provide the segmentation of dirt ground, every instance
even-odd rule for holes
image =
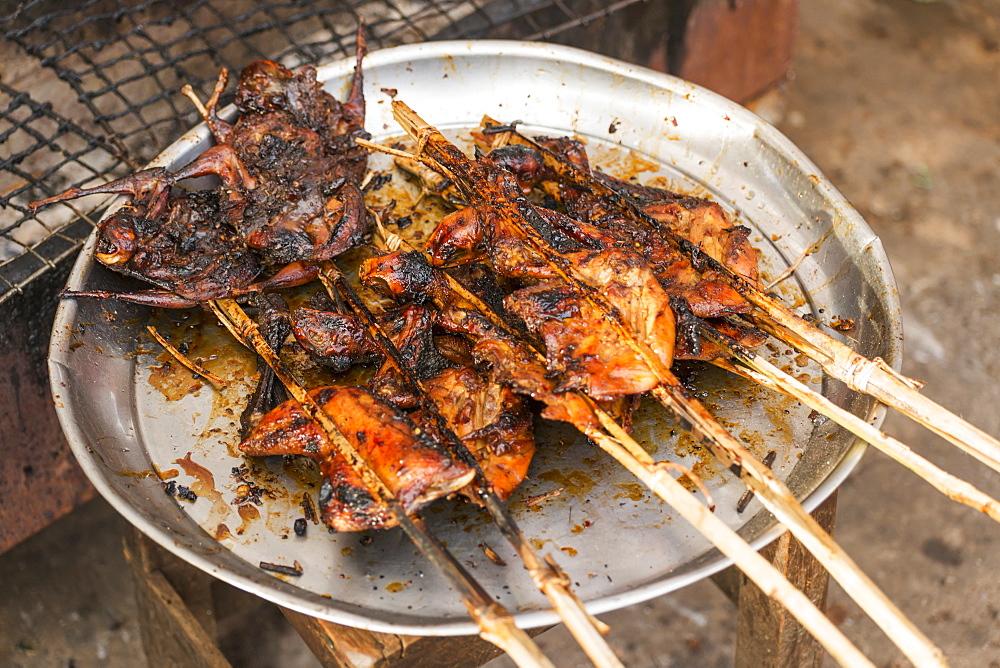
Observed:
[[[898,280],[906,333],[904,373],[927,381],[926,393],[992,434],[1000,434],[1000,362],[996,332],[1000,330],[1000,42],[1000,3],[896,0],[803,0],[794,79],[754,107],[802,148],[855,205],[882,240]],[[950,502],[886,457],[871,451],[841,489],[836,538],[900,608],[942,649],[953,665],[1000,668],[1000,527],[975,511]],[[132,592],[120,550],[123,522],[102,500],[94,502],[0,557],[0,666],[143,666]],[[602,617],[615,629],[610,640],[628,666],[731,666],[735,635],[735,607],[708,581]],[[899,416],[889,416],[885,429],[931,459],[995,497],[1000,496],[1000,476]],[[839,588],[832,586],[827,613],[877,666],[906,665],[903,656]],[[265,616],[270,649],[234,640],[230,650],[238,666],[312,666],[314,660],[280,618]],[[538,638],[543,650],[561,666],[587,665],[564,631],[556,628]]]

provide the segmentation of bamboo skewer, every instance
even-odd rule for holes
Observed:
[[[426,385],[411,372],[398,350],[340,271],[332,262],[326,262],[319,277],[332,298],[341,295],[353,311],[362,321],[383,352],[411,387],[418,391],[423,408],[437,421],[439,429],[457,455],[468,462],[476,471],[479,495],[501,532],[514,548],[537,587],[550,601],[560,618],[596,666],[619,667],[623,665],[608,645],[603,636],[609,631],[608,627],[586,612],[582,603],[571,590],[569,579],[551,556],[540,557],[523,534],[506,508],[489,487],[479,463],[455,434],[427,394]]]
[[[503,606],[491,599],[489,595],[433,535],[417,516],[408,516],[388,488],[343,435],[332,420],[282,364],[258,330],[256,325],[235,301],[228,299],[208,301],[209,307],[223,324],[239,341],[259,354],[272,369],[309,418],[321,426],[326,435],[381,502],[385,503],[406,534],[460,594],[463,602],[480,630],[480,636],[503,650],[520,666],[536,666],[548,668],[553,666],[527,634],[515,626],[510,615]]]
[[[921,384],[895,372],[881,359],[869,360],[820,330],[792,312],[777,300],[764,293],[743,295],[765,312],[767,316],[754,318],[759,326],[799,349],[822,366],[826,372],[848,385],[851,389],[868,394],[924,426],[996,471],[1000,472],[1000,441],[967,422],[917,391]]]
[[[648,468],[639,464],[625,449],[618,438],[612,438],[602,432],[587,430],[586,435],[596,442],[674,509],[727,557],[731,558],[738,568],[768,596],[783,604],[796,618],[824,647],[837,662],[844,666],[869,666],[873,665],[805,595],[790,584],[786,578],[735,532],[698,501],[676,480],[668,475],[651,475]],[[618,430],[620,437],[629,438],[622,428],[602,412]],[[605,428],[611,426],[601,419]]]
[[[188,358],[162,336],[154,326],[148,325],[147,330],[154,339],[175,359],[183,366],[199,376],[204,378],[216,386],[219,387],[226,385],[225,381],[205,369],[200,365]]]
[[[522,238],[546,259],[556,274],[576,289],[602,313],[662,382],[652,393],[667,408],[726,465],[739,467],[742,477],[758,494],[762,502],[803,544],[914,663],[920,666],[946,666],[942,652],[893,604],[801,506],[783,483],[766,467],[722,427],[701,404],[688,395],[672,373],[625,322],[620,313],[598,291],[591,288],[579,277],[573,264],[557,254],[529,222],[538,215],[526,201],[509,202],[498,192],[479,193]],[[418,141],[418,155],[426,151],[457,177],[455,181],[473,201],[477,193],[472,185],[485,186],[490,183],[481,177],[477,183],[470,160],[402,102],[397,100],[393,104],[394,115],[404,130]]]
[[[786,607],[803,625],[843,666],[872,665],[807,597],[789,583],[786,578],[758,554],[737,534],[712,514],[709,508],[697,502],[687,490],[671,476],[607,413],[584,393],[569,392],[584,402],[596,417],[604,431],[587,424],[573,424],[584,434],[636,476],[664,501],[675,509],[766,593]],[[452,290],[504,332],[516,337],[497,314],[446,272],[442,272]],[[397,235],[391,235],[379,225],[379,229],[392,251],[410,246]],[[537,363],[544,366],[544,356],[532,348]]]
[[[886,434],[863,419],[840,407],[761,357],[724,341],[725,337],[720,334],[709,338],[723,345],[747,367],[738,366],[727,360],[718,360],[716,365],[771,389],[788,395],[833,420],[918,475],[947,497],[980,511],[996,521],[1000,521],[1000,503],[971,484],[944,471],[916,453],[903,443]]]
[[[702,253],[698,260],[717,272],[759,311],[757,321],[764,329],[803,352],[822,366],[832,376],[844,382],[853,389],[870,395],[928,428],[1000,473],[1000,441],[981,430],[919,393],[919,384],[897,373],[881,360],[869,360],[827,334],[796,314],[785,304],[724,265]],[[624,214],[661,232],[672,245],[691,259],[695,251],[695,245],[643,212],[634,202],[605,185],[554,153],[516,132],[511,132],[510,141],[530,146],[540,152],[547,167],[569,182],[588,189],[611,202]]]

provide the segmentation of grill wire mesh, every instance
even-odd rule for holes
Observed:
[[[71,6],[61,0],[30,0],[17,4],[3,3],[0,61],[0,302],[78,250],[97,219],[74,201],[30,213],[27,203],[71,188],[101,184],[140,167],[201,119],[179,90],[188,83],[206,100],[222,66],[236,72],[249,61],[270,57],[291,66],[352,54],[358,18],[365,19],[371,49],[427,40],[483,38],[540,39],[593,47],[623,10],[646,0],[292,0],[261,2],[250,0],[81,0]],[[82,207],[94,207],[92,197]]]

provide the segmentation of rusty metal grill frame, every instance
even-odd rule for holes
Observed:
[[[605,22],[624,9],[649,0],[287,0],[260,2],[243,0],[86,0],[69,10],[56,0],[28,0],[2,10],[0,53],[0,303],[77,252],[96,221],[79,203],[68,203],[32,214],[26,204],[69,188],[103,183],[140,167],[199,120],[196,111],[182,99],[180,88],[189,83],[206,98],[222,66],[235,71],[251,60],[271,57],[295,66],[354,53],[354,29],[359,18],[365,19],[371,48],[438,39],[503,38],[573,42],[572,31],[579,28],[597,35]]]

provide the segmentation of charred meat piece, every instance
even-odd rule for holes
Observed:
[[[247,245],[259,251],[271,266],[279,266],[298,261],[317,262],[330,259],[359,244],[368,232],[369,222],[360,190],[356,184],[345,180],[336,161],[328,159],[313,161],[292,180],[286,182],[270,181],[248,194],[248,205],[242,228]]]
[[[96,193],[131,194],[132,200],[101,224],[101,247],[96,258],[111,268],[155,284],[160,290],[129,294],[94,292],[71,296],[114,297],[151,305],[183,307],[202,301],[305,282],[317,274],[300,263],[327,260],[358,244],[367,232],[368,218],[358,184],[366,168],[367,154],[353,139],[365,134],[360,61],[365,52],[364,35],[359,28],[356,72],[348,99],[343,105],[323,90],[312,67],[293,72],[267,60],[246,67],[237,90],[237,106],[243,114],[232,126],[216,116],[217,93],[204,114],[218,142],[176,173],[160,168],[144,170],[94,189],[71,189],[60,195],[32,203],[32,208]],[[173,186],[184,179],[215,174],[223,180],[220,187],[193,193],[172,193]],[[253,283],[264,267],[276,273],[270,279]],[[217,94],[226,82],[223,74]]]
[[[387,337],[399,352],[402,360],[409,368],[417,380],[425,380],[453,365],[450,361],[439,353],[434,343],[433,330],[436,312],[424,306],[410,304],[383,321],[382,326]],[[412,387],[399,373],[393,361],[386,360],[372,379],[370,385],[377,394],[395,406],[406,409],[413,408],[419,404],[418,388]]]
[[[675,349],[675,359],[696,360],[709,361],[731,357],[730,351],[703,336],[703,328],[707,326],[728,337],[741,346],[748,349],[761,345],[767,340],[767,334],[743,322],[725,318],[717,318],[701,319],[692,313],[684,300],[674,297],[671,301],[677,324],[677,333]]]
[[[207,191],[195,192],[172,198],[156,220],[130,212],[135,208],[125,206],[102,224],[102,242],[97,257],[102,263],[114,267],[123,273],[143,279],[188,300],[195,302],[237,294],[249,287],[262,268],[239,238],[232,223],[242,215],[244,200],[234,191],[226,188]]]
[[[449,427],[475,457],[486,479],[500,500],[506,500],[525,477],[535,450],[532,419],[523,402],[509,387],[488,380],[471,368],[455,368],[446,370],[424,381],[426,390]],[[467,495],[474,499],[476,495],[470,491]]]
[[[448,215],[440,221],[427,244],[434,266],[453,266],[477,262],[487,259],[497,272],[503,276],[523,278],[545,278],[551,276],[551,270],[545,257],[521,240],[488,205],[478,206],[474,205]],[[531,222],[542,237],[559,252],[563,253],[576,251],[586,247],[549,220],[559,214],[539,208],[538,214]],[[514,183],[513,177],[508,174],[507,178]]]
[[[450,290],[439,270],[431,266],[422,253],[415,251],[398,251],[365,259],[358,272],[362,283],[398,301],[405,303],[423,303],[429,300],[440,299],[446,302],[450,296]]]
[[[412,513],[434,500],[446,496],[467,485],[475,475],[473,470],[450,456],[416,427],[411,420],[363,387],[327,387],[312,391],[312,395],[358,452],[385,483],[407,513]],[[364,483],[340,453],[335,450],[320,427],[306,417],[295,401],[288,401],[269,413],[239,447],[246,455],[305,455],[317,461],[324,480],[320,501],[324,522],[338,532],[392,528],[396,523],[388,509]]]
[[[420,303],[434,301],[443,304],[450,304],[456,300],[462,301],[452,290],[441,269],[431,266],[423,254],[416,251],[399,251],[366,259],[363,263],[359,273],[362,283],[398,301]],[[475,263],[449,270],[450,274],[467,289],[488,305],[515,330],[526,333],[520,321],[510,316],[502,303],[506,293],[499,283],[497,275],[487,265]]]
[[[234,296],[255,290],[254,280],[262,270],[262,265],[248,249],[229,221],[240,216],[244,202],[233,190],[220,189],[190,193],[170,199],[155,218],[146,217],[147,207],[128,203],[102,222],[96,256],[99,261],[116,271],[151,283],[161,289],[126,293],[65,293],[69,296],[112,297],[133,302],[165,307],[189,307],[201,301]]]
[[[464,334],[473,341],[473,356],[479,363],[489,365],[491,377],[495,382],[510,386],[514,391],[544,403],[546,407],[540,415],[544,418],[569,422],[575,425],[589,425],[596,430],[599,424],[593,412],[580,394],[569,392],[559,392],[545,365],[524,341],[509,336],[490,322],[487,318],[478,312],[458,307],[449,307],[439,317],[439,323],[451,331]]]
[[[434,335],[434,342],[436,350],[446,359],[457,366],[464,367],[471,367],[474,363],[471,344],[465,339],[459,336],[444,334],[444,335]]]
[[[560,282],[552,281],[519,290],[506,299],[508,309],[522,318],[530,331],[544,341],[549,370],[557,374],[559,390],[581,390],[598,400],[609,400],[620,396],[645,392],[659,384],[658,376],[629,345],[616,328],[579,292]],[[647,267],[619,251],[605,251],[600,253],[579,254],[577,265],[589,284],[598,289],[619,312],[630,329],[650,345],[665,366],[672,365],[675,334],[673,314],[668,298]]]
[[[294,312],[292,330],[296,340],[312,358],[337,373],[343,372],[355,364],[363,364],[374,363],[382,358],[377,345],[356,317],[327,311],[308,308],[299,308]]]
[[[347,101],[342,104],[322,89],[313,67],[305,66],[293,72],[272,61],[256,61],[241,72],[235,103],[241,114],[227,136],[248,171],[261,184],[251,192],[242,231],[250,247],[260,250],[273,266],[298,261],[315,262],[330,259],[359,243],[367,232],[369,223],[359,185],[367,165],[367,152],[353,141],[358,137],[369,137],[364,130],[365,105],[361,87],[362,75],[361,60],[365,53],[364,35],[359,29],[355,75]]]
[[[129,194],[131,199],[100,223],[96,259],[113,270],[151,283],[160,289],[128,293],[66,293],[70,296],[112,297],[139,303],[167,307],[188,307],[200,301],[238,295],[258,288],[253,283],[264,267],[238,234],[239,223],[247,207],[242,185],[245,175],[231,150],[225,147],[213,147],[177,172],[156,168],[143,170],[103,185],[86,189],[74,188],[54,197],[31,203],[32,209],[92,194]],[[223,185],[213,190],[172,194],[173,185],[183,179],[215,173],[223,178]]]
[[[258,356],[257,365],[259,376],[256,387],[240,417],[241,437],[245,438],[269,411],[286,399],[285,389],[278,381],[272,368]],[[291,330],[289,311],[287,305],[282,297],[276,294],[256,294],[252,300],[259,312],[258,319],[259,330],[272,350],[279,354]]]
[[[642,208],[650,216],[668,225],[681,236],[698,245],[703,252],[738,274],[754,283],[758,281],[758,269],[756,252],[749,242],[749,228],[733,225],[721,206],[709,200],[693,197],[683,197],[674,200],[649,203]]]
[[[693,312],[700,317],[717,317],[725,314],[746,312],[749,307],[739,294],[710,272],[704,273],[668,243],[654,229],[634,222],[619,213],[613,206],[591,193],[559,181],[553,188],[571,216],[589,229],[581,228],[580,233],[606,243],[611,242],[640,249],[666,289],[687,299]],[[755,282],[758,276],[756,253],[748,241],[749,229],[733,224],[719,205],[701,198],[683,196],[661,189],[629,183],[595,171],[595,177],[619,192],[635,199],[647,214],[667,225],[678,234],[699,246],[700,251]],[[542,146],[564,157],[580,169],[591,170],[583,143],[570,137],[557,138],[537,138]],[[555,181],[557,177],[543,168],[540,157],[536,160],[500,160],[506,169],[523,169],[529,164],[532,170],[530,176],[536,182]],[[518,180],[525,181],[527,176],[519,173]]]

